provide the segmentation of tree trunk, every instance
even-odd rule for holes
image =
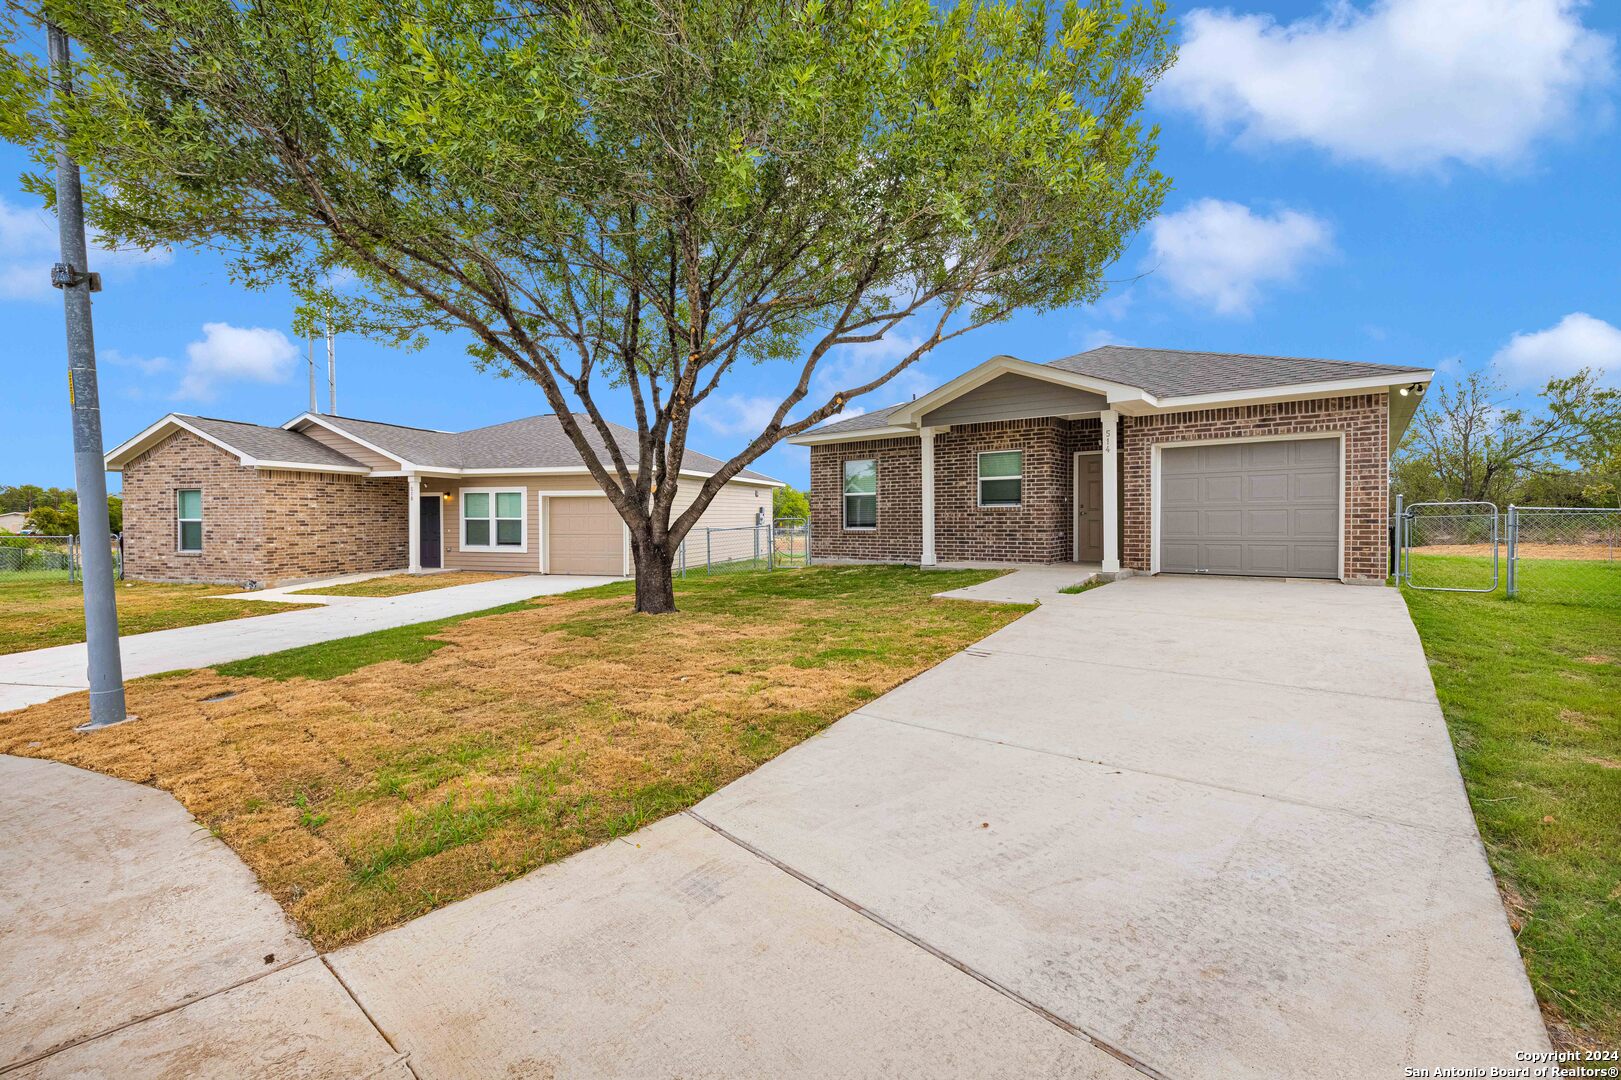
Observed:
[[[635,571],[635,612],[653,614],[675,613],[676,608],[673,590],[673,566],[674,546],[662,547],[653,544],[650,538],[637,537],[633,532],[632,541],[632,554]]]

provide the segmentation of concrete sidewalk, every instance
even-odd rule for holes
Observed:
[[[197,825],[171,795],[52,762],[0,756],[0,962],[0,1073],[7,1077],[304,1076],[409,1078],[397,1055],[232,851]]]
[[[614,578],[536,574],[456,586],[393,597],[375,599],[147,633],[121,639],[124,674],[127,680],[179,669],[202,667],[317,643],[473,612],[543,595],[564,593],[619,580]],[[82,643],[0,656],[0,713],[88,689],[86,649]]]

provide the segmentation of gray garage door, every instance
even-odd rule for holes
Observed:
[[[1339,442],[1334,438],[1230,443],[1164,449],[1162,455],[1160,570],[1168,572],[1327,578],[1338,577]]]

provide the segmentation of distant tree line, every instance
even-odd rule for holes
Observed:
[[[1404,437],[1393,462],[1392,488],[1409,502],[1469,500],[1528,506],[1609,507],[1621,506],[1621,391],[1604,386],[1603,373],[1585,368],[1570,377],[1551,379],[1530,404],[1511,399],[1493,371],[1477,371],[1437,385],[1424,402]]]
[[[0,513],[20,512],[27,514],[25,528],[36,534],[50,536],[79,536],[78,510],[76,492],[70,489],[24,484],[20,485],[0,486]],[[114,533],[122,532],[122,501],[120,496],[108,496],[110,530]]]

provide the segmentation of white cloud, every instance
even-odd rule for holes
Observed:
[[[1540,137],[1568,132],[1584,97],[1613,78],[1613,41],[1581,25],[1579,0],[1378,0],[1366,9],[1338,0],[1317,16],[1281,25],[1269,16],[1200,8],[1188,14],[1178,61],[1161,84],[1168,101],[1197,114],[1212,131],[1238,130],[1245,140],[1262,143],[1305,142],[1339,157],[1402,171],[1430,169],[1449,161],[1478,165],[1513,163]]]
[[[780,398],[739,394],[731,394],[707,399],[698,411],[699,420],[719,434],[737,436],[757,436],[765,427],[781,403]]]
[[[279,330],[266,328],[239,328],[226,323],[204,323],[202,340],[187,345],[187,365],[174,397],[184,399],[209,400],[215,397],[221,384],[236,381],[267,383],[282,383],[288,380],[299,357],[299,348]]]
[[[1150,227],[1150,245],[1158,276],[1180,295],[1205,304],[1220,314],[1246,315],[1256,303],[1263,285],[1291,282],[1307,263],[1333,253],[1332,229],[1323,218],[1286,208],[1272,215],[1258,214],[1239,204],[1206,197],[1176,212],[1156,218]]]
[[[13,205],[0,197],[0,300],[46,301],[57,295],[50,283],[50,268],[59,258],[59,241],[56,219],[40,208]],[[132,248],[109,248],[97,234],[91,234],[89,260],[94,271],[111,274],[146,265],[161,265],[169,262],[173,256],[166,248],[147,252]]]
[[[1585,313],[1577,312],[1567,315],[1552,327],[1539,331],[1515,334],[1494,356],[1493,364],[1512,387],[1541,387],[1551,378],[1571,376],[1585,366],[1604,370],[1613,375],[1621,372],[1621,329]]]

